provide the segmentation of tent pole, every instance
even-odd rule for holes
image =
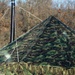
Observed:
[[[14,41],[15,39],[15,0],[11,0],[11,19],[10,32],[10,43]]]

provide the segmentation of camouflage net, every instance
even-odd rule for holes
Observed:
[[[34,65],[31,63],[26,63],[22,62],[20,63],[11,63],[1,64],[0,67],[0,75],[75,75],[75,68],[68,69],[60,67],[53,66],[47,65],[41,65],[37,66],[39,65]]]
[[[75,65],[75,31],[74,31],[67,26],[62,23],[54,17],[52,16],[51,16],[40,24],[36,26],[28,32],[19,38],[17,40],[17,48],[16,45],[16,40],[12,43],[0,50],[0,62],[4,62],[6,58],[5,57],[6,54],[11,54],[12,51],[15,50],[11,56],[11,58],[6,61],[9,62],[17,62],[17,53],[16,49],[18,49],[19,53],[19,58],[21,63],[21,61],[28,62],[32,62],[34,65],[34,63],[39,64],[39,65],[44,63],[47,64],[56,66],[60,66],[68,68],[74,67]]]

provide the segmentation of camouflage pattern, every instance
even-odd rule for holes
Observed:
[[[25,62],[16,63],[12,62],[14,63],[4,63],[0,65],[0,75],[75,75],[75,68],[73,67],[69,69],[68,69],[61,67],[54,66],[48,65],[34,65],[31,63],[23,63]]]
[[[19,58],[20,62],[24,61],[25,62],[30,62],[34,64],[38,64],[39,65],[44,63],[55,66],[60,66],[68,68],[74,67],[75,65],[75,31],[73,30],[69,27],[65,25],[54,17],[52,16],[51,16],[40,24],[36,26],[29,31],[25,34],[21,36],[21,37],[17,39],[17,46],[16,44],[16,40],[12,43],[8,45],[0,50],[0,58],[1,62],[11,62],[9,61],[13,62],[17,62],[17,49],[19,52]],[[5,54],[10,54],[13,53],[11,56],[11,58],[7,60],[5,60]]]

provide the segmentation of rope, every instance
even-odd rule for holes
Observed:
[[[21,61],[19,59],[19,52],[17,48],[18,44],[16,39],[16,46],[13,50],[10,55],[11,56],[16,49],[17,51],[17,62]],[[40,21],[44,21],[33,14],[21,7],[19,7],[19,8],[28,13],[30,13],[28,14],[34,17]],[[5,12],[1,19],[0,20],[2,20],[6,14],[9,9],[9,7]],[[31,50],[29,50],[26,55],[22,58],[22,60],[29,54]],[[16,23],[15,25],[15,32],[16,30]],[[16,32],[15,35],[16,37]],[[6,59],[6,61],[7,61],[7,60]]]
[[[43,20],[39,18],[30,12],[23,8],[19,6],[18,5],[19,8],[28,13],[40,21],[44,21]]]
[[[11,53],[11,55],[12,55],[14,51],[18,51],[16,52],[17,58],[17,62],[21,61],[19,59],[19,52],[17,47],[18,45],[17,40],[16,38],[16,42],[15,47]],[[16,20],[15,18],[15,37],[17,37],[16,33],[17,35],[16,31],[17,33],[16,27],[17,29]]]
[[[10,8],[7,8],[7,9],[1,18],[0,21],[3,19]]]
[[[17,46],[18,45],[16,40],[16,44],[17,56],[17,62],[19,62],[19,52]]]
[[[22,7],[18,7],[26,12],[29,13],[29,16],[31,15],[40,21],[44,21],[42,19],[38,18],[38,17],[31,13],[30,12],[22,8]],[[27,51],[27,52],[25,56],[23,56],[23,58],[21,59],[21,62],[23,59],[26,58],[27,55],[30,53],[31,50]],[[18,55],[18,50],[17,50],[17,58],[19,63],[19,55]],[[16,42],[16,45],[17,45],[17,42]],[[16,41],[17,41],[17,40]]]
[[[21,60],[22,62],[24,58],[25,59],[27,56],[31,51],[30,49],[26,54],[26,56],[25,54]]]
[[[17,47],[18,45],[17,41],[16,39],[16,44],[17,56],[17,62],[21,61],[19,59],[19,52]],[[15,23],[15,37],[17,37],[16,33],[17,35],[16,31],[17,33],[16,26],[17,28],[16,24],[16,20]]]
[[[18,7],[21,9],[28,13],[29,13],[29,17],[31,15],[37,19],[41,21],[44,21],[33,14],[26,10],[21,7]],[[25,56],[20,60],[22,61],[25,57],[26,59],[26,57],[30,52],[32,50],[29,50]],[[17,60],[19,63],[19,57],[18,48],[17,51]],[[16,41],[16,47],[17,45],[17,39]]]
[[[12,52],[10,54],[11,57],[14,51],[18,51],[16,52],[17,58],[17,62],[21,61],[19,59],[19,52],[17,48],[18,44],[17,45],[17,41],[16,39],[16,44],[14,45],[16,45]],[[2,20],[6,14],[9,9],[9,7],[5,12],[1,19],[0,20]],[[16,20],[15,23],[15,37],[17,37],[16,34]],[[6,63],[7,60],[9,59],[5,60]]]
[[[27,51],[26,55],[23,56],[21,60],[22,62],[24,58],[25,59],[27,56],[32,50],[31,48],[29,51]],[[40,24],[36,25],[33,29],[38,26],[40,26],[38,25]]]

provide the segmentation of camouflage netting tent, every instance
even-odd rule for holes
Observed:
[[[34,64],[49,64],[55,66],[60,66],[68,68],[73,67],[75,66],[75,31],[73,30],[69,27],[64,24],[54,17],[52,16],[51,16],[48,18],[40,24],[38,25],[37,25],[30,30],[28,32],[21,36],[13,42],[10,44],[6,46],[0,50],[0,60],[1,64],[3,62],[15,62],[19,61],[22,62],[22,61],[26,62],[30,62]]]

